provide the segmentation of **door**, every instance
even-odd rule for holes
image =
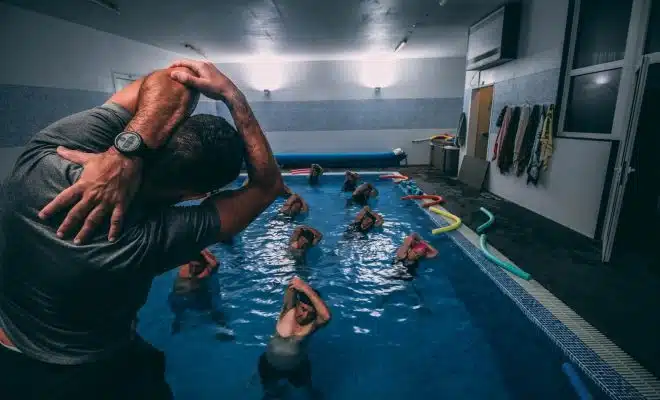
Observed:
[[[635,169],[631,165],[635,140],[638,131],[640,114],[642,109],[646,87],[649,68],[652,62],[656,63],[660,62],[660,57],[655,57],[652,55],[647,55],[642,58],[642,62],[636,73],[636,81],[634,95],[628,129],[620,144],[614,171],[607,212],[605,218],[603,235],[602,262],[609,262],[611,257],[624,199],[625,194],[630,175],[634,173]],[[653,64],[654,69],[660,66]]]
[[[473,90],[472,95],[470,113],[470,119],[468,127],[467,144],[466,142],[467,152],[466,154],[482,160],[487,160],[487,155],[488,139],[493,95],[493,86],[488,86]]]

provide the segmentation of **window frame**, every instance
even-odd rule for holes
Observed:
[[[631,10],[623,59],[579,68],[572,68],[574,61],[581,4],[582,0],[575,0],[573,9],[568,11],[572,13],[568,52],[565,62],[566,67],[564,73],[559,119],[557,127],[557,137],[585,139],[612,140],[621,140],[625,133],[629,121],[629,111],[634,90],[635,74],[643,50],[646,28],[644,18],[648,18],[648,12],[650,8],[650,0],[633,0]],[[615,106],[614,116],[610,132],[575,132],[565,130],[566,117],[571,85],[573,77],[604,71],[613,69],[621,69],[621,73]]]

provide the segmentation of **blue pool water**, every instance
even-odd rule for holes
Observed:
[[[320,291],[332,312],[334,320],[311,339],[309,350],[315,386],[329,399],[572,399],[576,397],[560,368],[566,357],[495,285],[447,235],[431,236],[429,231],[436,226],[414,202],[400,201],[401,190],[391,182],[374,180],[367,175],[365,179],[376,184],[381,196],[370,205],[385,218],[384,227],[362,239],[348,240],[343,232],[359,210],[359,206],[347,206],[345,194],[340,192],[341,176],[324,176],[321,187],[309,187],[301,177],[286,177],[287,184],[310,203],[310,215],[294,222],[278,218],[277,211],[284,200],[278,200],[239,236],[232,246],[217,245],[210,248],[221,262],[217,276],[219,304],[236,336],[234,341],[216,339],[217,327],[203,316],[187,315],[178,334],[171,334],[173,315],[167,301],[175,275],[174,270],[155,279],[147,303],[140,312],[138,330],[144,338],[167,354],[167,379],[178,399],[260,399],[262,391],[256,373],[257,361],[273,331],[287,283],[293,275],[299,275]],[[439,258],[422,262],[413,290],[411,283],[387,279],[394,253],[406,235],[414,231],[418,232],[440,251]],[[300,223],[313,226],[325,234],[318,248],[310,250],[305,264],[296,263],[285,250],[293,229]],[[302,399],[305,395],[291,388],[287,398]],[[590,384],[595,399],[605,397]]]

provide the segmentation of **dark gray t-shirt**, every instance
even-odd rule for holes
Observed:
[[[214,205],[206,204],[194,207],[165,207],[147,212],[139,203],[134,203],[127,217],[122,234],[114,244],[107,240],[108,227],[103,227],[88,245],[74,246],[71,241],[57,238],[56,230],[66,213],[44,222],[37,217],[37,212],[58,194],[77,180],[82,170],[80,166],[63,159],[55,152],[58,146],[90,152],[101,152],[110,147],[116,134],[122,131],[132,116],[116,104],[108,104],[61,119],[41,131],[28,143],[3,188],[0,221],[4,240],[0,262],[0,326],[19,350],[29,356],[49,363],[78,364],[103,359],[125,348],[133,338],[132,324],[139,309],[145,302],[153,279],[156,275],[191,260],[204,248],[216,241],[221,226]]]

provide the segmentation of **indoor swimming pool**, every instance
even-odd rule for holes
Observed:
[[[402,190],[390,181],[378,180],[378,175],[363,174],[362,179],[375,185],[381,194],[369,205],[386,219],[383,227],[363,236],[347,235],[346,228],[360,210],[359,206],[347,203],[348,195],[340,191],[343,175],[324,175],[320,186],[310,187],[303,177],[286,176],[286,184],[309,203],[310,214],[291,221],[277,214],[284,199],[277,200],[230,245],[220,244],[210,248],[221,264],[215,279],[216,301],[235,337],[229,338],[204,314],[187,313],[178,333],[172,334],[173,314],[168,303],[176,271],[170,271],[154,281],[147,303],[140,312],[138,330],[145,339],[166,353],[167,361],[167,378],[177,399],[261,399],[262,392],[257,373],[257,362],[273,332],[287,284],[293,275],[298,275],[321,293],[332,313],[332,321],[311,338],[309,349],[314,386],[328,399],[572,399],[577,397],[561,367],[568,357],[493,281],[458,244],[447,235],[431,236],[430,231],[437,226],[415,202],[401,200]],[[439,257],[422,262],[417,277],[411,282],[391,279],[393,257],[405,236],[416,231],[439,251]],[[324,233],[323,241],[308,253],[304,261],[295,261],[287,251],[290,234],[300,224],[308,225]],[[585,376],[589,390],[595,399],[609,398]],[[290,386],[284,398],[297,399],[307,397]]]

